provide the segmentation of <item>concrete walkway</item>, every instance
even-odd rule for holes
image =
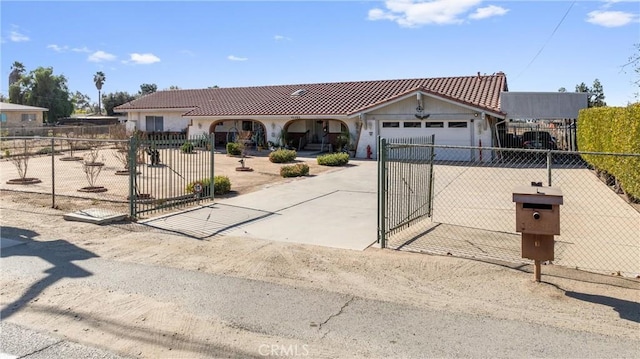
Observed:
[[[352,160],[349,167],[339,168],[319,176],[295,179],[289,182],[275,184],[262,190],[231,198],[217,199],[215,204],[200,207],[183,212],[155,218],[140,222],[153,227],[189,234],[195,237],[204,238],[219,234],[288,242],[319,245],[337,248],[363,250],[375,243],[377,227],[376,210],[376,162]]]

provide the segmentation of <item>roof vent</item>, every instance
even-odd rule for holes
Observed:
[[[299,89],[290,94],[293,97],[299,97],[304,95],[308,92],[307,91],[306,89]]]

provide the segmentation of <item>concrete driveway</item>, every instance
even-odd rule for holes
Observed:
[[[376,161],[350,160],[350,166],[338,168],[318,176],[312,176],[276,184],[258,191],[235,197],[217,199],[214,204],[199,207],[183,212],[150,219],[141,223],[154,227],[186,234],[199,238],[205,238],[220,234],[270,240],[319,245],[337,248],[363,250],[375,243],[377,239]]]

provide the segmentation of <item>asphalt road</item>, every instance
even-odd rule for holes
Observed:
[[[352,354],[370,357],[400,357],[413,358],[436,357],[578,357],[582,358],[639,357],[638,342],[572,330],[565,330],[519,321],[503,320],[490,317],[438,311],[325,291],[300,288],[228,276],[216,275],[170,268],[112,261],[89,255],[80,249],[58,250],[60,243],[50,242],[33,242],[2,249],[0,262],[4,278],[27,280],[35,284],[19,300],[1,308],[3,318],[10,318],[19,310],[28,310],[25,306],[43,290],[49,290],[58,285],[83,285],[104,293],[131,293],[178,305],[187,313],[213,321],[221,321],[234,328],[281,338],[294,339],[305,344],[299,355],[317,352],[327,353],[333,347],[352,348]],[[16,356],[38,351],[47,340],[23,341],[23,337],[12,328],[3,325],[1,352]],[[86,352],[69,350],[62,356],[66,358],[86,358]],[[255,358],[265,355],[259,348],[246,348],[244,354],[255,352]]]

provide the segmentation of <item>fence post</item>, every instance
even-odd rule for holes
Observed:
[[[129,151],[128,155],[129,173],[129,212],[132,219],[136,218],[137,215],[135,205],[137,189],[136,188],[137,155],[137,147],[136,136],[134,135],[129,138]]]
[[[385,223],[386,205],[385,200],[386,190],[385,186],[386,180],[386,171],[385,167],[386,163],[386,145],[387,147],[386,139],[378,136],[377,154],[378,172],[378,241],[382,249],[386,247],[386,233]]]
[[[432,134],[429,140],[430,144],[429,163],[429,198],[428,211],[428,215],[433,222],[433,207],[434,185],[434,171],[435,149],[434,147],[435,143],[435,134]]]
[[[52,167],[51,171],[52,179],[52,208],[56,209],[55,194],[55,144],[55,140],[52,136],[51,141],[51,163]]]
[[[548,150],[547,153],[546,160],[547,168],[548,186],[552,186],[552,174],[551,170],[552,166],[552,155],[551,150]]]
[[[214,199],[215,182],[214,159],[214,154],[215,150],[214,146],[215,142],[214,133],[210,133],[208,138],[210,151],[210,195],[212,202]]]

